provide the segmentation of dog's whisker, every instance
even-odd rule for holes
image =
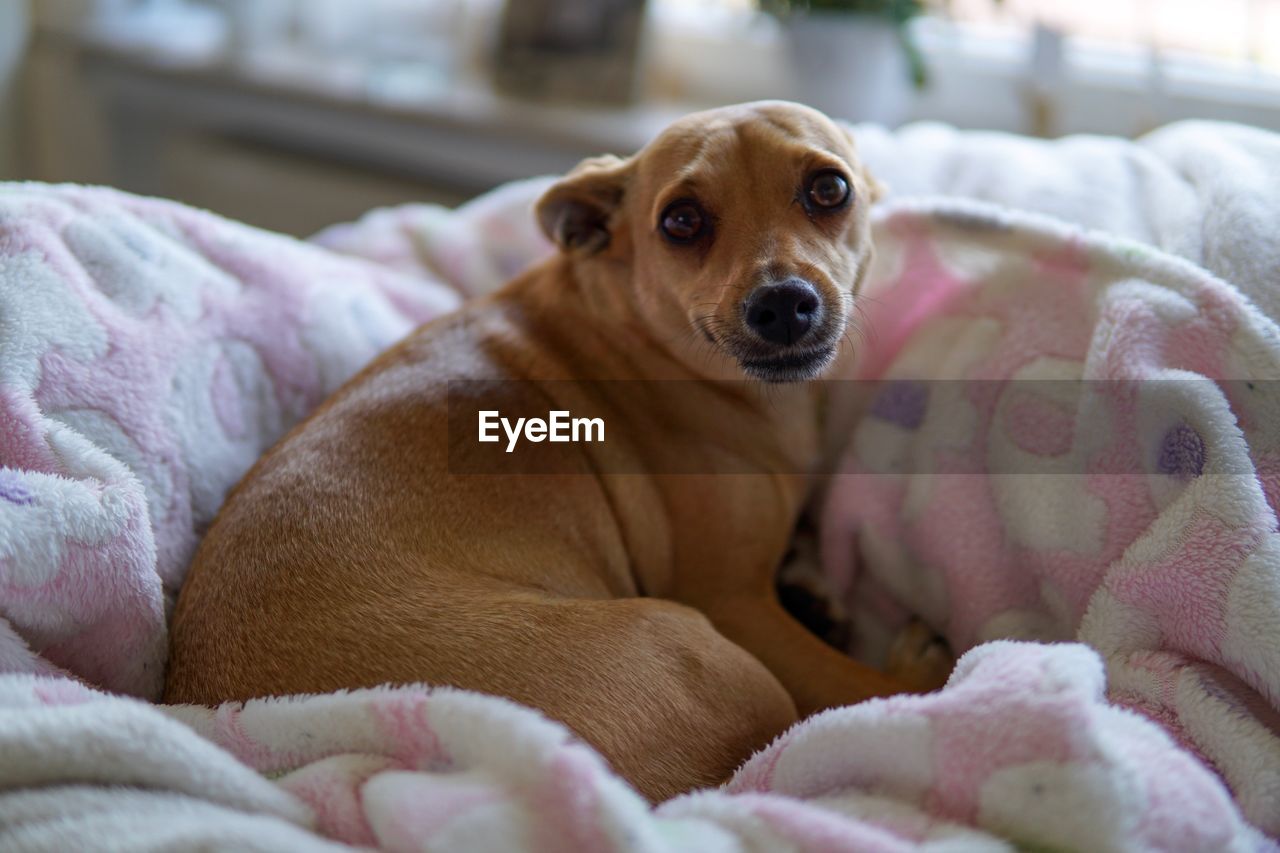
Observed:
[[[878,342],[875,332],[875,326],[867,312],[865,307],[856,301],[854,307],[855,311],[862,321],[852,324],[854,329],[858,332],[860,336],[867,345],[874,347]]]

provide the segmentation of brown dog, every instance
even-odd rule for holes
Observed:
[[[268,453],[233,492],[204,540],[174,614],[166,701],[199,703],[407,682],[450,685],[511,697],[569,725],[652,800],[723,781],[741,761],[805,713],[926,685],[893,680],[825,646],[782,611],[774,592],[774,574],[806,497],[818,449],[820,400],[810,380],[830,365],[840,349],[853,299],[871,258],[868,213],[875,191],[846,133],[817,111],[768,101],[683,118],[632,159],[589,159],[540,199],[537,218],[562,251],[492,296],[427,326],[378,359]],[[450,418],[450,389],[470,389],[460,410],[540,406],[547,411],[592,409],[605,422],[605,442],[538,444],[543,474],[459,474],[497,448]],[[664,402],[624,380],[684,380]],[[461,386],[462,380],[522,380]]]

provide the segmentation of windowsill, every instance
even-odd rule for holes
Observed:
[[[461,125],[529,133],[575,147],[595,145],[591,150],[633,150],[672,120],[697,106],[672,100],[651,99],[626,107],[532,101],[500,95],[479,75],[465,71],[447,72],[427,63],[334,57],[299,47],[278,44],[254,53],[231,54],[212,48],[184,52],[147,49],[147,45],[122,40],[115,33],[106,37],[90,29],[72,34],[48,34],[44,37],[70,44],[93,69],[93,74],[123,75],[176,85],[206,86],[281,97],[360,112],[385,114],[409,121]]]
[[[1038,84],[1029,72],[1034,63],[1031,37],[930,21],[916,29],[938,90],[921,94],[917,102],[914,117],[942,119],[963,126],[975,126],[964,118],[994,100],[1023,101],[1038,90],[1058,117],[1052,134],[1087,132],[1132,136],[1159,125],[1186,118],[1209,118],[1245,122],[1280,131],[1280,75],[1242,64],[1237,65],[1193,55],[1169,53],[1155,57],[1143,50],[1074,39],[1064,41],[1060,68]],[[1024,116],[1019,125],[1008,121],[994,125],[998,130],[1031,131]]]
[[[113,182],[138,192],[164,194],[164,187],[155,183],[153,164],[157,152],[174,133],[191,131],[326,159],[390,176],[403,175],[465,197],[527,175],[563,173],[585,157],[605,152],[626,153],[637,149],[690,106],[660,101],[627,108],[535,103],[497,94],[481,79],[465,75],[443,78],[428,72],[415,74],[383,64],[374,73],[302,51],[273,50],[268,54],[230,59],[221,54],[181,63],[166,55],[156,56],[84,34],[77,37],[45,36],[73,50],[86,82],[99,96],[107,126]]]
[[[649,20],[647,98],[628,108],[536,103],[495,94],[478,73],[436,71],[423,64],[346,60],[288,47],[231,58],[220,51],[192,52],[185,60],[171,52],[148,52],[90,32],[71,37],[108,93],[130,100],[133,108],[190,122],[229,126],[237,132],[296,141],[302,134],[286,126],[294,118],[307,127],[305,110],[325,109],[331,122],[336,112],[390,121],[375,132],[405,135],[368,147],[369,154],[411,171],[453,146],[455,158],[437,157],[464,189],[481,188],[524,173],[562,170],[590,153],[634,151],[674,117],[702,106],[765,97],[803,97],[789,77],[778,24],[769,18],[732,16],[715,27],[689,16],[667,13]],[[960,127],[1057,134],[1088,132],[1132,136],[1179,118],[1199,117],[1239,121],[1280,130],[1280,77],[1184,57],[1162,57],[1158,66],[1144,53],[1067,41],[1059,71],[1033,86],[1031,38],[934,20],[917,21],[916,33],[931,69],[932,86],[916,94],[909,118],[943,121]],[[471,139],[486,138],[490,157],[500,140],[514,159],[485,169],[464,150]],[[334,149],[362,133],[358,122],[332,131]],[[439,150],[414,153],[408,146],[429,141]],[[444,132],[414,137],[412,130]],[[238,107],[257,106],[240,116]]]
[[[908,118],[943,121],[959,127],[1034,132],[1030,96],[1038,92],[1050,106],[1052,135],[1087,132],[1132,136],[1164,123],[1198,117],[1238,121],[1280,130],[1280,74],[1192,55],[1167,53],[1156,64],[1146,50],[1073,39],[1064,41],[1060,73],[1037,88],[1033,83],[1033,40],[1030,34],[924,18],[913,25],[930,71],[931,87],[917,94]],[[724,16],[712,26],[690,13],[665,8],[651,26],[660,36],[651,43],[660,90],[664,81],[679,81],[681,95],[699,103],[723,103],[762,97],[789,97],[804,101],[803,93],[789,78],[779,24],[764,16]]]
[[[1063,84],[1108,87],[1123,91],[1144,92],[1151,90],[1151,77],[1158,76],[1168,94],[1213,98],[1280,109],[1280,75],[1243,63],[1233,63],[1184,52],[1165,52],[1155,63],[1147,50],[1081,39],[1067,39],[1062,62],[1067,76]],[[917,29],[924,50],[932,62],[948,65],[962,64],[997,72],[1011,77],[1023,77],[1026,73],[1032,51],[1031,39],[1023,35],[939,22],[928,22]]]
[[[783,40],[776,22],[756,17],[713,27],[674,28],[651,20],[662,36],[648,40],[646,100],[629,108],[542,104],[496,95],[479,74],[431,72],[412,62],[379,62],[375,69],[302,50],[278,50],[231,59],[222,52],[147,51],[85,33],[40,33],[33,49],[49,82],[78,77],[80,94],[70,99],[45,95],[46,120],[32,122],[30,151],[40,151],[39,176],[112,184],[143,194],[170,195],[295,232],[351,215],[332,206],[347,194],[374,204],[400,190],[410,198],[461,199],[521,176],[564,172],[588,155],[633,152],[676,116],[703,106],[762,97],[797,97],[783,58]],[[1052,134],[1087,132],[1132,136],[1178,118],[1195,117],[1239,121],[1280,130],[1280,94],[1268,75],[1231,73],[1219,66],[1171,62],[1153,87],[1149,60],[1140,54],[1072,47],[1063,53],[1071,72],[1040,90],[1038,105],[1028,79],[1028,40],[941,25],[921,27],[920,40],[929,57],[934,85],[916,95],[911,116],[960,126],[1028,133],[1034,105]],[[289,211],[314,205],[317,198],[331,204],[307,219]],[[294,190],[284,190],[275,170],[295,171]],[[350,181],[325,180],[345,166]],[[289,223],[264,217],[283,209]]]

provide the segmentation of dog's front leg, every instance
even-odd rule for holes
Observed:
[[[771,593],[755,596],[734,596],[701,607],[721,633],[761,661],[789,692],[802,716],[829,708],[852,704],[871,698],[906,692],[919,692],[937,685],[908,683],[852,659],[824,643],[793,618]]]

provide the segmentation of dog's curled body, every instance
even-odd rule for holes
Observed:
[[[805,471],[819,453],[815,386],[721,380],[805,378],[830,363],[871,250],[865,207],[872,193],[846,135],[818,113],[792,105],[766,102],[714,112],[680,122],[631,160],[590,161],[543,197],[538,216],[563,251],[498,292],[421,329],[376,360],[263,457],[229,496],[198,552],[174,615],[166,701],[201,703],[395,683],[450,685],[510,697],[567,724],[652,800],[724,780],[737,764],[806,712],[901,689],[899,684],[828,649],[782,612],[773,591],[774,572],[811,486]],[[450,429],[450,391],[472,379],[505,398],[480,401],[493,410],[516,404],[605,413],[606,442],[539,445],[539,458],[553,473],[490,473],[464,473],[475,436]],[[792,197],[817,184],[812,175],[838,174],[853,200],[838,211],[818,211]],[[623,380],[681,380],[678,402],[661,407]],[[826,177],[816,198],[834,199],[843,185]],[[692,449],[700,458],[696,473],[679,472]]]

